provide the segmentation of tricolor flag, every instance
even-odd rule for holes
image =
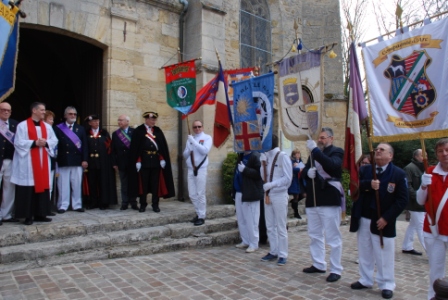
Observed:
[[[165,67],[166,86],[167,96],[167,101],[168,105],[184,114],[188,113],[196,98],[196,79],[195,60],[191,60],[189,61]]]
[[[227,85],[221,63],[219,63],[218,82],[218,89],[216,93],[216,104],[215,117],[214,128],[213,143],[215,147],[219,148],[226,141],[230,134],[230,130],[232,122],[232,118],[230,114],[229,101],[227,91]]]
[[[355,45],[352,41],[350,48],[350,62],[349,101],[348,114],[347,121],[343,167],[349,171],[350,175],[350,195],[353,200],[357,200],[359,196],[359,191],[358,162],[362,155],[362,150],[360,124],[362,122],[367,118],[367,113],[364,95],[360,77],[358,62]]]
[[[11,9],[6,5],[7,1],[3,0],[0,4],[0,101],[2,101],[8,97],[14,90],[15,73],[17,57],[19,27],[18,14],[19,9],[15,7]]]
[[[182,116],[182,119],[184,119],[189,115],[194,113],[203,105],[210,105],[215,104],[216,99],[216,95],[218,91],[219,83],[219,79],[217,74],[212,80],[211,80],[197,92],[195,101],[188,112]]]

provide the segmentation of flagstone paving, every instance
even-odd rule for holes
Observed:
[[[275,262],[261,262],[260,258],[270,250],[265,245],[255,253],[247,254],[242,250],[229,246],[165,253],[147,256],[105,260],[85,263],[78,263],[0,274],[0,298],[5,300],[22,299],[174,299],[297,299],[334,299],[381,299],[380,291],[376,285],[371,289],[356,291],[350,289],[350,284],[358,279],[358,266],[355,262],[357,257],[356,235],[348,232],[348,226],[341,226],[344,242],[342,262],[344,269],[341,280],[334,283],[328,283],[324,280],[328,274],[304,274],[302,269],[311,265],[309,254],[309,240],[306,233],[306,226],[300,226],[289,229],[289,257],[286,266],[277,266]],[[428,263],[426,254],[415,256],[401,253],[401,243],[408,222],[398,221],[398,235],[396,242],[396,288],[393,299],[426,299],[428,272]],[[415,245],[416,250],[422,251],[420,244],[416,240]]]

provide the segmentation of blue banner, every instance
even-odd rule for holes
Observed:
[[[235,152],[254,151],[264,152],[270,150],[272,145],[273,100],[274,90],[274,73],[267,74],[241,81],[233,84],[234,96],[234,142]]]

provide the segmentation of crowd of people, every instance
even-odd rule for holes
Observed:
[[[87,128],[78,124],[77,109],[71,106],[65,109],[63,123],[54,125],[55,114],[45,109],[45,104],[36,102],[31,105],[31,117],[19,123],[11,118],[11,105],[4,101],[0,105],[0,183],[2,187],[2,200],[0,208],[0,222],[19,222],[21,218],[26,226],[36,222],[51,222],[55,212],[63,215],[70,207],[73,211],[82,213],[87,209],[108,209],[110,205],[118,204],[114,169],[118,172],[121,188],[121,210],[132,209],[145,212],[147,205],[147,194],[152,194],[151,205],[154,212],[160,212],[159,199],[174,197],[174,186],[168,144],[162,130],[156,126],[158,114],[152,111],[143,113],[144,123],[134,129],[129,126],[129,117],[125,115],[118,116],[118,129],[110,135],[100,124],[99,116],[93,114],[86,117]],[[275,261],[280,267],[287,263],[288,249],[287,210],[290,202],[296,218],[300,219],[298,202],[305,199],[310,245],[311,266],[303,269],[303,273],[329,273],[326,282],[337,282],[342,276],[342,236],[340,231],[341,213],[345,195],[342,183],[342,165],[344,150],[333,145],[334,136],[332,128],[323,127],[316,142],[311,139],[305,142],[310,154],[305,164],[301,159],[300,151],[294,150],[290,157],[280,149],[278,137],[273,134],[271,150],[264,152],[249,151],[239,154],[234,176],[233,191],[239,230],[242,242],[235,246],[253,254],[269,239],[269,252],[260,259],[265,262]],[[427,299],[434,297],[433,282],[445,275],[446,254],[448,247],[448,211],[444,209],[448,196],[448,137],[437,141],[435,148],[438,164],[425,170],[423,166],[423,153],[421,149],[415,150],[411,162],[403,170],[393,164],[394,149],[389,143],[379,143],[374,151],[373,162],[366,155],[360,160],[359,175],[359,198],[352,206],[350,231],[357,234],[359,273],[359,280],[351,284],[351,289],[358,290],[372,287],[375,280],[384,299],[392,298],[395,287],[394,263],[395,255],[396,220],[405,208],[410,212],[411,219],[403,241],[402,254],[423,255],[412,247],[415,233],[429,258],[430,280]],[[196,226],[204,225],[206,217],[206,187],[208,156],[212,146],[212,137],[203,132],[203,123],[196,119],[192,124],[193,134],[188,135],[183,155],[188,168],[188,192],[196,213],[191,221]],[[326,260],[326,243],[331,250],[328,267]]]

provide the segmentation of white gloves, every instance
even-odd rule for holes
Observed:
[[[141,168],[141,163],[139,162],[136,163],[136,168],[137,172],[139,172]]]
[[[310,139],[311,140],[307,140],[307,147],[311,152],[315,147],[316,149],[317,145],[315,141]]]
[[[240,162],[238,165],[238,169],[241,174],[244,170],[246,166],[242,163],[244,162]]]
[[[166,161],[165,160],[161,160],[160,163],[161,168],[163,168],[164,169],[166,165]]]
[[[317,168],[313,167],[309,169],[307,173],[307,176],[312,179],[314,179],[316,176],[316,169]]]
[[[188,135],[188,141],[193,144],[194,142],[195,144],[195,140],[193,136],[192,135]]]
[[[266,161],[267,161],[267,158],[265,153],[261,153],[260,156],[260,160],[261,162]]]
[[[263,188],[265,192],[269,190],[274,187],[273,183],[272,182],[268,182],[268,183],[263,184]]]
[[[421,186],[426,187],[426,186],[431,185],[432,181],[432,174],[428,174],[424,173],[421,178]]]

